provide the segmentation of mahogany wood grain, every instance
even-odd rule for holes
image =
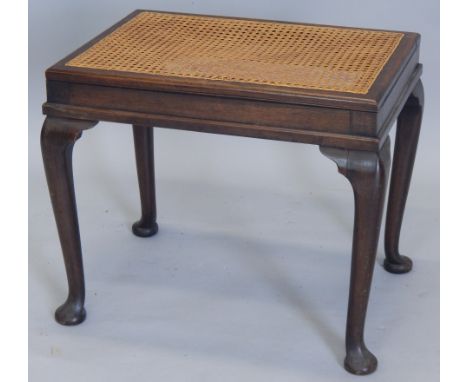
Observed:
[[[133,130],[135,151],[137,170],[141,204],[141,211],[142,215],[140,220],[133,224],[132,229],[133,233],[137,236],[144,237],[149,237],[155,235],[158,231],[158,226],[156,222],[157,215],[156,204],[155,179],[154,156],[154,149],[153,126],[146,126],[134,125]]]
[[[412,268],[412,262],[409,257],[400,255],[399,248],[399,242],[401,229],[406,202],[411,180],[418,142],[422,119],[424,103],[424,94],[422,82],[419,80],[398,118],[391,179],[387,212],[385,236],[385,248],[386,258],[384,264],[385,269],[392,273],[404,273],[409,272]]]
[[[390,142],[388,137],[380,152],[374,152],[352,151],[326,147],[321,147],[321,152],[337,164],[339,172],[349,180],[353,188],[355,204],[355,213],[350,287],[346,333],[346,349],[345,368],[351,373],[361,375],[373,373],[377,366],[377,359],[367,348],[364,342],[364,328],[370,289],[374,267],[381,223],[382,212],[390,163]]]
[[[64,304],[57,309],[55,315],[57,322],[64,325],[77,325],[85,319],[86,313],[84,306],[85,296],[85,289],[80,237],[74,188],[72,164],[72,153],[74,144],[81,136],[83,130],[88,129],[96,125],[98,121],[71,120],[47,117],[44,123],[41,134],[41,145],[44,164],[50,195],[62,249],[68,281],[68,297]]]
[[[357,150],[378,151],[381,145],[381,138],[350,134],[321,131],[295,129],[287,127],[278,127],[244,123],[233,121],[224,121],[201,118],[195,118],[165,114],[155,114],[130,111],[125,111],[106,108],[99,109],[92,107],[47,103],[43,104],[43,112],[48,115],[58,117],[82,119],[97,119],[101,121],[117,122],[131,124],[153,125],[159,127],[209,133],[222,134],[274,140],[332,146]],[[180,107],[187,107],[182,102]]]

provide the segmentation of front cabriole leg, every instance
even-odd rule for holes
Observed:
[[[41,144],[43,160],[52,204],[64,259],[68,283],[68,299],[55,311],[55,320],[62,325],[76,325],[84,321],[86,314],[84,306],[85,296],[85,289],[80,237],[74,188],[72,165],[72,152],[75,141],[79,139],[83,130],[93,127],[98,122],[81,120],[47,117],[44,123],[41,134]]]
[[[324,147],[319,148],[322,153],[337,163],[339,172],[345,176],[350,182],[354,191],[355,209],[351,274],[346,333],[346,356],[344,364],[346,370],[354,374],[363,375],[372,373],[377,367],[377,359],[367,348],[364,341],[364,330],[366,314],[377,248],[390,161],[390,143],[388,137],[379,152],[355,151]]]

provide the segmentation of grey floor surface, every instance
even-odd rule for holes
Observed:
[[[129,126],[104,123],[85,133],[75,148],[75,175],[87,286],[87,320],[78,327],[62,327],[54,322],[53,312],[66,296],[65,273],[40,158],[38,139],[41,118],[38,112],[31,119],[29,193],[29,364],[31,381],[262,381],[357,381],[342,368],[353,215],[353,196],[347,180],[337,173],[335,165],[320,154],[317,148],[306,145],[156,129],[155,133],[159,234],[153,238],[143,239],[131,235],[130,225],[140,214],[131,133]],[[381,266],[384,254],[380,245],[368,316],[366,335],[368,347],[379,357],[379,370],[366,381],[439,381],[439,205],[437,140],[423,133],[402,234],[402,252],[414,258],[414,272],[399,276],[386,273]]]

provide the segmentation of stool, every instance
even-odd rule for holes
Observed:
[[[85,319],[85,291],[81,247],[72,172],[72,150],[83,131],[103,121],[133,124],[133,129],[142,216],[131,228],[136,236],[148,237],[157,233],[153,147],[153,126],[320,145],[321,152],[336,163],[339,172],[350,181],[354,194],[355,210],[350,287],[347,319],[345,368],[353,374],[370,374],[377,368],[377,359],[364,344],[364,327],[391,159],[389,132],[396,119],[397,128],[385,231],[385,269],[393,274],[411,271],[412,261],[399,253],[399,237],[417,146],[423,110],[422,66],[419,62],[420,37],[417,33],[397,32],[138,10],[47,70],[47,101],[42,108],[46,116],[41,135],[41,143],[46,175],[67,273],[69,293],[66,302],[57,309],[55,318],[62,325],[77,325]]]

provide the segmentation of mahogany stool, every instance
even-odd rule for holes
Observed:
[[[413,33],[385,31],[138,10],[47,70],[47,101],[42,108],[46,117],[41,135],[43,159],[67,274],[69,291],[67,301],[56,310],[55,318],[62,325],[77,325],[85,319],[85,290],[81,248],[72,172],[72,149],[83,130],[94,127],[100,120],[132,124],[133,128],[142,215],[132,228],[135,236],[148,237],[157,233],[153,147],[153,126],[305,143],[319,145],[321,152],[336,163],[339,171],[351,182],[354,194],[355,211],[350,289],[346,333],[345,369],[354,374],[370,374],[377,368],[377,360],[364,343],[364,327],[391,159],[388,133],[397,118],[397,129],[385,232],[385,269],[393,274],[411,271],[412,261],[399,253],[399,235],[416,152],[423,110],[422,66],[419,62],[420,35]]]

